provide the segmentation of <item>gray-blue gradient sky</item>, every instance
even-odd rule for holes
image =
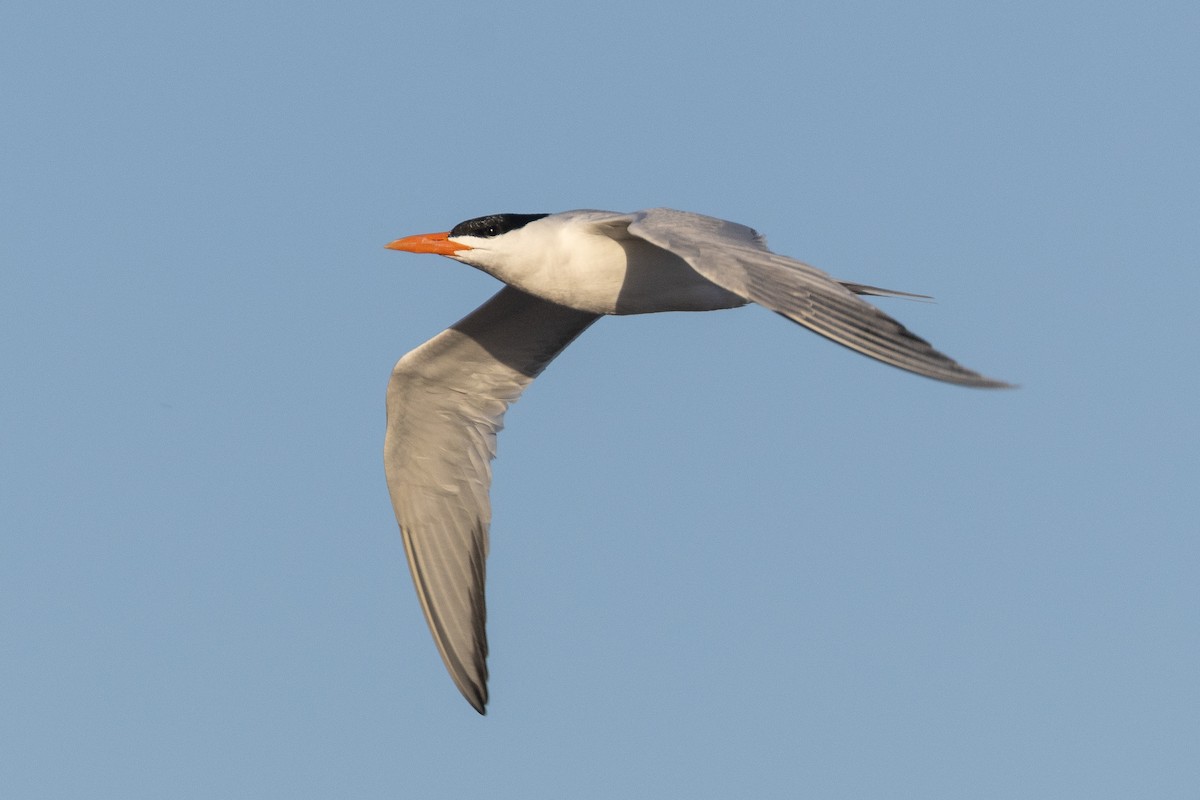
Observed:
[[[1200,9],[1195,2],[835,3],[616,3],[8,3],[0,16],[0,793],[13,798],[1002,798],[1193,798],[1200,781],[1200,479],[1197,354],[1200,331]],[[447,260],[386,252],[385,242],[483,214],[660,205],[717,215],[758,227],[775,248],[846,279],[937,296],[936,305],[882,299],[879,304],[962,363],[1023,388],[989,393],[936,384],[868,361],[760,309],[602,320],[553,364],[510,414],[499,445],[489,577],[492,704],[480,719],[446,677],[419,610],[382,480],[383,391],[394,360],[492,295],[494,279]]]

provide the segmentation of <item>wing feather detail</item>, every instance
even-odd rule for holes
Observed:
[[[387,392],[387,428],[384,451],[387,482],[421,607],[446,668],[464,696],[481,715],[487,706],[487,655],[485,585],[490,505],[491,462],[505,411],[552,359],[599,317],[563,307],[506,287],[467,317],[401,358],[393,371]]]
[[[1011,386],[960,365],[879,309],[858,297],[856,293],[880,295],[912,296],[853,283],[845,284],[805,263],[768,251],[763,238],[751,228],[723,220],[670,209],[653,209],[635,214],[628,232],[676,255],[714,284],[761,305],[825,337],[879,361],[924,376],[951,383],[980,388],[1001,388]]]

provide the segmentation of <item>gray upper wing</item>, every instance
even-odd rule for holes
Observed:
[[[399,359],[387,389],[387,428],[384,453],[387,483],[422,609],[446,666],[462,694],[482,714],[487,701],[485,565],[488,548],[490,465],[505,410],[554,357],[599,317],[559,306],[507,286],[469,316]]]
[[[940,352],[880,310],[859,298],[855,293],[904,295],[857,284],[844,284],[808,264],[770,252],[761,236],[749,227],[711,217],[668,209],[654,209],[637,213],[628,228],[629,232],[682,258],[701,275],[721,287],[768,308],[836,342],[888,364],[935,379],[968,386],[996,388],[1010,386],[966,368]]]

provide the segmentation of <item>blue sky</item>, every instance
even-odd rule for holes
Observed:
[[[711,10],[681,3],[175,4],[9,3],[0,13],[0,654],[0,783],[7,797],[461,797],[1192,798],[1200,781],[1200,475],[1196,341],[1200,332],[1200,11],[1195,3],[751,3]],[[386,252],[385,242],[482,214],[664,205],[721,216],[758,227],[776,249],[850,280],[935,295],[938,303],[879,303],[965,365],[1023,386],[1015,392],[977,392],[908,376],[836,347],[761,309],[602,320],[557,360],[510,413],[495,467],[493,545],[489,571],[492,705],[478,718],[445,675],[416,603],[382,477],[383,393],[393,361],[491,296],[494,279],[447,260]]]

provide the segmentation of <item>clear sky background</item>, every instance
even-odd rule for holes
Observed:
[[[1200,311],[1200,4],[1181,2],[653,3],[5,3],[0,16],[0,793],[7,798],[1195,798],[1200,786]],[[494,294],[495,280],[449,260],[384,251],[385,242],[487,213],[660,206],[718,215],[757,227],[776,249],[851,280],[937,296],[936,305],[883,299],[884,308],[964,364],[1023,388],[995,393],[946,386],[873,363],[760,309],[602,320],[555,362],[510,414],[496,465],[490,599],[492,705],[483,719],[459,696],[437,657],[412,588],[381,470],[384,389],[394,360]]]

